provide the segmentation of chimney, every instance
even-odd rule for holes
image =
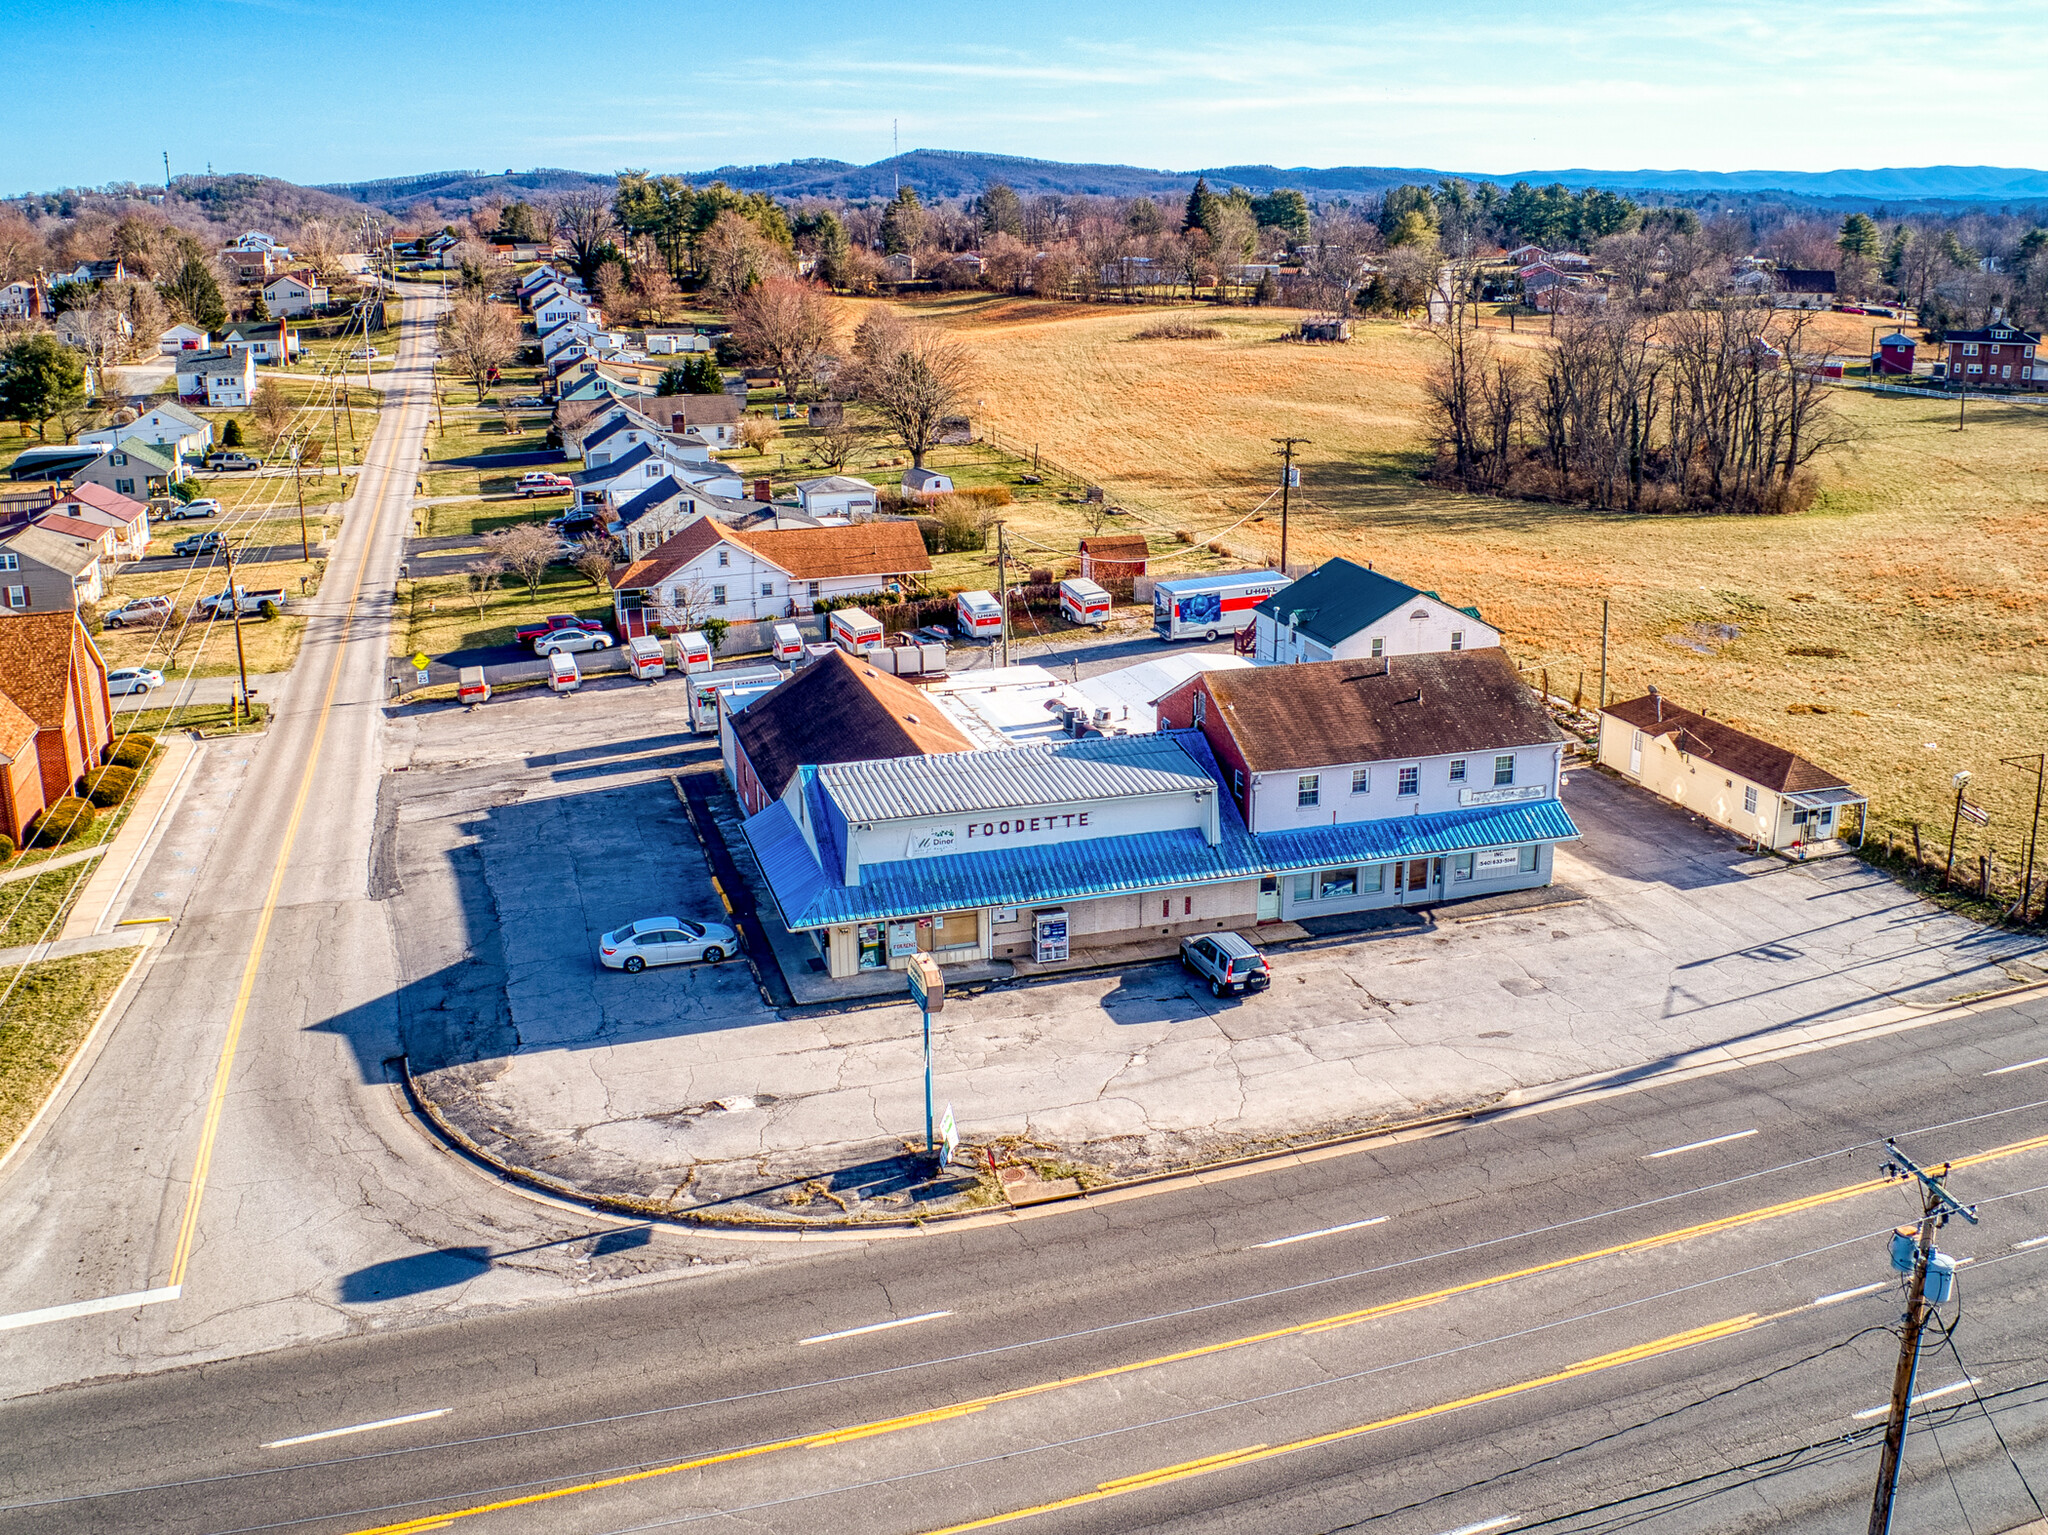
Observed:
[[[768,478],[762,477],[754,480],[754,499],[764,503],[772,501],[772,481]]]
[[[1661,695],[1654,685],[1650,687],[1649,692],[1655,708],[1655,717],[1657,724],[1662,722],[1662,704]]]
[[[687,424],[685,412],[680,411],[673,411],[671,417],[671,430],[676,433],[681,433],[685,428]]]

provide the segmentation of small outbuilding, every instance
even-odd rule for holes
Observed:
[[[1146,537],[1136,534],[1085,536],[1080,543],[1080,575],[1099,584],[1113,593],[1128,596],[1135,578],[1146,574],[1149,551]]]
[[[956,487],[950,476],[937,471],[913,467],[904,473],[901,484],[903,494],[907,497],[929,497],[953,493]]]
[[[1896,331],[1879,339],[1877,353],[1873,361],[1877,372],[1881,375],[1899,376],[1910,375],[1914,372],[1916,345],[1913,339],[1901,331]]]
[[[1601,764],[1689,811],[1768,848],[1802,855],[1841,839],[1850,808],[1856,807],[1860,846],[1867,799],[1837,775],[1790,750],[1673,703],[1654,690],[1643,697],[1603,708],[1598,752]]]

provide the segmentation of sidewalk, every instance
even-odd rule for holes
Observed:
[[[60,936],[60,941],[82,940],[107,933],[119,915],[119,898],[173,809],[203,748],[189,738],[173,737],[163,742],[163,752],[141,793],[136,798],[121,829],[104,849],[105,855],[80,892]]]
[[[115,713],[174,707],[181,705],[227,703],[238,694],[239,678],[227,676],[194,679],[172,683],[167,680],[166,686],[146,694],[125,694],[112,699]],[[250,674],[250,688],[260,697],[273,697],[289,673],[263,674]]]
[[[44,873],[62,869],[100,857],[107,851],[106,845],[67,854],[22,866],[0,874],[0,884],[35,878]]]
[[[169,929],[164,925],[152,924],[122,930],[114,933],[52,940],[45,943],[0,949],[0,968],[68,957],[77,954],[152,944]]]

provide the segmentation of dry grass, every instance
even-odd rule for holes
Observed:
[[[120,948],[47,961],[0,974],[15,984],[4,1015],[0,1017],[0,1151],[11,1145],[48,1096],[66,1064],[136,958],[134,949]]]
[[[1202,310],[1221,338],[1162,347],[1130,345],[1134,317],[1119,306],[1068,307],[976,297],[908,307],[953,329],[983,362],[981,419],[1098,480],[1159,533],[1188,526],[1205,542],[1255,508],[1278,478],[1272,437],[1305,436],[1291,557],[1346,555],[1483,610],[1528,668],[1548,667],[1554,692],[1597,689],[1602,600],[1611,600],[1610,697],[1636,696],[1649,684],[1808,754],[1873,793],[1877,824],[1947,826],[1952,771],[1968,766],[1993,822],[1964,843],[2013,865],[2032,811],[2033,779],[1997,758],[2048,748],[2048,630],[2041,591],[2048,576],[2048,409],[1973,402],[1967,431],[1957,432],[1952,404],[1844,391],[1836,399],[1857,440],[1824,469],[1813,509],[1787,518],[1634,517],[1439,492],[1420,484],[1422,387],[1435,345],[1421,327],[1365,322],[1350,346],[1300,346],[1276,339],[1299,318],[1291,312]],[[1270,561],[1278,549],[1273,509],[1225,536],[1240,557]],[[1871,320],[1828,314],[1817,332],[1847,353],[1867,347]],[[1524,322],[1502,345],[1542,346],[1542,325]]]

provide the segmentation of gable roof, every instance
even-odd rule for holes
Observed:
[[[1731,774],[1775,792],[1788,793],[1848,786],[1844,779],[1789,750],[1652,694],[1608,706],[1603,712],[1653,736],[1672,736],[1679,749]]]
[[[1146,562],[1149,558],[1149,544],[1142,534],[1114,534],[1083,537],[1079,546],[1081,552],[1094,558],[1122,562]]]
[[[657,419],[672,427],[674,414],[683,414],[687,426],[730,425],[737,423],[743,414],[743,402],[726,393],[704,395],[654,396],[644,401],[642,407]]]
[[[811,663],[731,719],[731,729],[769,796],[778,798],[800,767],[970,751],[973,745],[921,690],[837,650]]]
[[[1991,341],[2038,343],[2041,338],[2040,334],[2005,321],[1994,326],[1975,330],[1948,330],[1944,332],[1944,344],[1962,341],[1986,342]]]
[[[189,426],[196,431],[209,429],[210,423],[193,412],[174,402],[161,402],[138,415],[138,421],[153,415],[159,415]]]
[[[171,456],[159,445],[129,437],[115,445],[114,452],[127,455],[131,458],[140,459],[146,466],[162,470],[167,473],[174,471],[176,466]],[[112,463],[110,456],[106,461]]]
[[[66,538],[86,541],[98,548],[113,530],[103,524],[85,521],[68,516],[59,511],[47,514],[36,519],[33,526]]]
[[[88,507],[116,518],[126,525],[146,513],[147,508],[142,502],[120,494],[92,481],[78,481],[70,492],[51,504],[60,509],[68,503]]]
[[[1433,595],[1341,558],[1335,558],[1261,602],[1253,611],[1284,627],[1292,614],[1295,627],[1314,641],[1331,646],[1341,643],[1408,602]]]
[[[615,521],[622,526],[627,527],[675,499],[695,499],[691,487],[672,476],[665,476],[652,484],[617,510]]]
[[[835,577],[929,572],[933,567],[916,523],[872,521],[848,526],[751,532],[729,531],[726,535],[798,579],[817,580]]]
[[[1204,686],[1251,772],[1278,771],[1487,751],[1561,742],[1564,738],[1501,648],[1399,656],[1378,660],[1316,662],[1205,673],[1194,685]]]
[[[727,531],[708,516],[693,522],[661,543],[653,553],[615,573],[610,582],[615,591],[647,590],[658,586],[683,566],[710,549],[727,536]]]
[[[39,729],[61,729],[69,694],[75,653],[82,644],[88,644],[82,622],[74,610],[10,615],[4,619],[9,661],[0,692]]]
[[[97,543],[87,544],[31,524],[0,541],[1,545],[39,564],[74,577],[91,568],[100,556]],[[4,622],[11,622],[22,615],[10,615]],[[10,655],[10,672],[14,660]]]

